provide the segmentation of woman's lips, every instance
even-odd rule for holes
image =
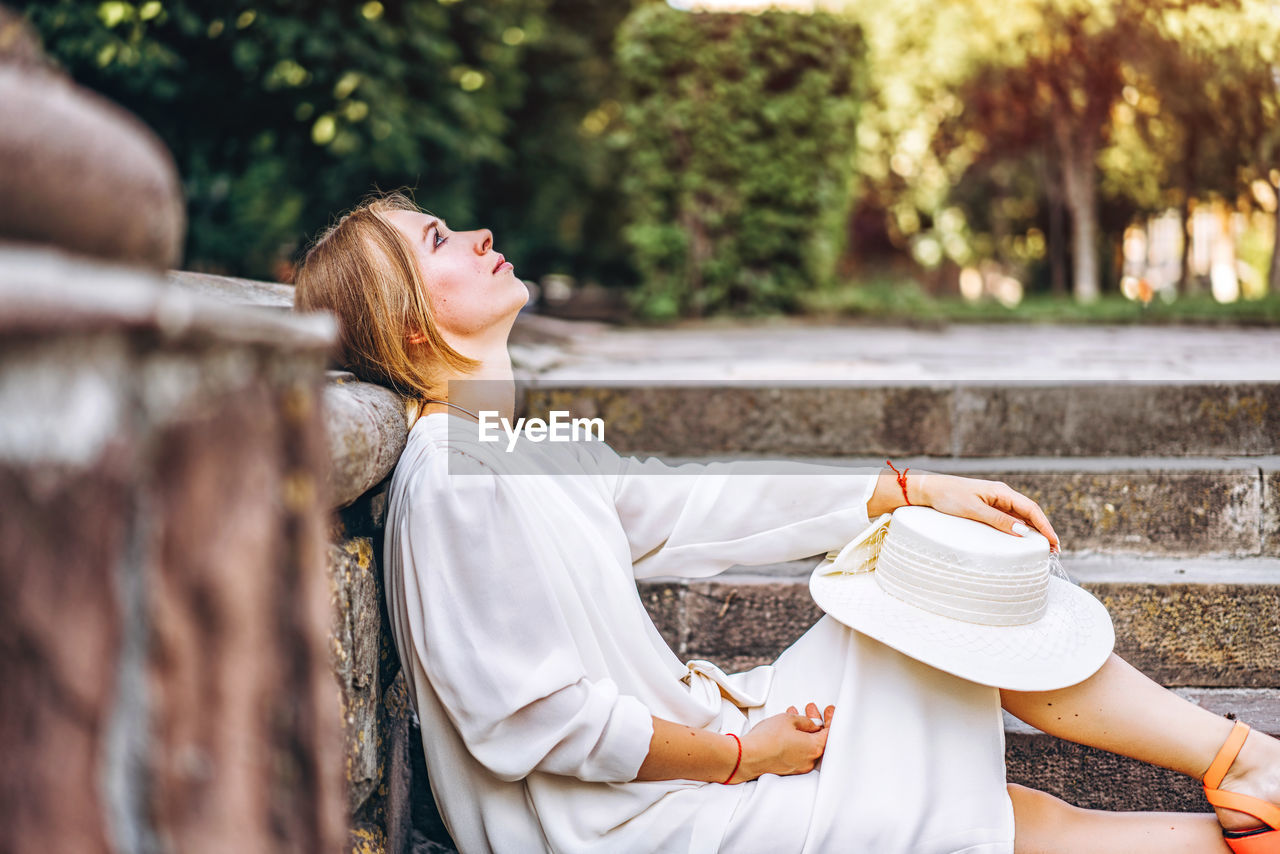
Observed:
[[[514,269],[511,263],[506,261],[504,257],[500,255],[498,262],[493,270],[493,274],[500,272],[505,268],[508,269]]]

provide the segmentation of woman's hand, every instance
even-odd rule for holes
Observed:
[[[821,715],[815,703],[808,703],[805,716],[800,715],[795,706],[789,707],[786,713],[775,715],[763,720],[742,737],[742,759],[739,768],[727,782],[732,783],[746,782],[768,773],[783,775],[801,774],[811,771],[824,752],[831,722],[834,714],[834,706],[828,706]]]
[[[984,522],[1004,532],[1020,536],[1028,523],[1048,539],[1053,552],[1060,551],[1060,542],[1045,514],[1035,502],[1002,482],[928,472],[912,473],[908,477],[914,475],[919,478],[912,500],[925,504],[945,513]]]

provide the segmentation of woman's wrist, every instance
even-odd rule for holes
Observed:
[[[906,489],[909,502],[914,505],[931,506],[931,502],[929,498],[927,484],[931,473],[923,470],[912,470],[906,478]]]
[[[742,766],[743,750],[741,738],[735,734],[726,734],[726,739],[730,744],[731,755],[733,758],[733,763],[732,768],[728,775],[722,778],[721,782],[727,784],[741,782],[740,775],[740,771]]]
[[[932,506],[929,484],[932,473],[914,469],[895,471],[887,466],[881,469],[878,482],[867,504],[868,517],[873,520],[883,513],[891,513],[899,507],[909,504],[928,506]]]
[[[731,777],[720,779],[730,784],[744,783],[759,777],[763,771],[756,769],[754,760],[756,752],[747,736],[743,736],[738,739],[741,746],[741,757]],[[736,748],[730,740],[730,746]]]

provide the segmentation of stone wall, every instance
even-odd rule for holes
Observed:
[[[354,854],[389,852],[436,854],[455,850],[435,807],[428,782],[419,728],[385,617],[385,600],[382,594],[381,553],[387,482],[383,481],[340,512],[332,532],[329,560],[332,595],[332,662],[342,690],[350,827],[349,846]]]
[[[334,332],[331,320],[276,311],[233,280],[116,267],[53,251],[1,245],[0,347],[0,579],[10,598],[0,602],[0,679],[14,689],[0,705],[0,741],[4,750],[0,820],[19,850],[323,850],[439,852],[453,849],[430,795],[417,724],[385,625],[380,568],[386,485],[407,433],[398,396],[325,367]]]
[[[413,717],[380,614],[381,484],[395,465],[406,435],[400,402],[392,392],[323,371],[337,331],[329,318],[290,315],[291,287],[166,270],[180,262],[186,223],[180,181],[169,153],[151,131],[121,108],[76,85],[46,60],[22,18],[0,5],[0,104],[22,121],[0,122],[0,594],[0,848],[16,851],[433,851],[447,836],[433,812]]]
[[[330,465],[321,409],[324,362],[336,331],[328,319],[269,316],[194,297],[169,286],[160,275],[44,250],[0,246],[0,601],[0,818],[6,851],[337,851],[345,844],[341,726],[326,642],[331,606],[324,574],[331,501],[323,476]]]

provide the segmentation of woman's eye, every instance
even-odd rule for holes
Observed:
[[[442,236],[438,229],[434,232],[433,245],[433,249],[437,248],[445,242],[447,241],[447,237]]]

